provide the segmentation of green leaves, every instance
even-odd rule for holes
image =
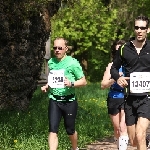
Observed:
[[[113,41],[117,38],[128,40],[134,34],[133,29],[134,20],[135,16],[142,14],[150,15],[150,12],[148,8],[149,0],[143,0],[137,3],[131,0],[128,1],[124,0],[121,1],[113,0],[108,3],[104,5],[101,0],[71,0],[71,6],[69,2],[67,7],[59,10],[59,12],[51,19],[52,25],[52,42],[55,37],[62,36],[68,40],[70,44],[74,47],[75,54],[80,55],[86,51],[88,52],[88,61],[90,67],[89,74],[91,74],[92,68],[102,68],[101,70],[99,69],[99,74],[103,74],[105,67],[109,61],[109,57],[111,45]],[[97,59],[97,63],[93,63],[93,59]],[[100,67],[97,66],[100,65]]]
[[[85,51],[89,52],[88,53],[89,66],[93,66],[91,70],[89,70],[89,74],[94,68],[100,68],[96,65],[100,64],[104,64],[100,62],[103,61],[101,57],[100,53],[108,53],[109,51],[111,41],[115,39],[114,28],[112,25],[113,22],[116,17],[116,11],[109,12],[106,7],[104,7],[100,0],[94,1],[96,0],[89,0],[88,2],[84,0],[80,0],[80,1],[74,3],[74,5],[60,10],[57,15],[54,16],[51,21],[52,23],[52,40],[57,37],[63,36],[65,38],[69,40],[70,44],[74,47],[75,55],[79,55]],[[109,61],[109,57],[106,57],[105,61]]]
[[[77,43],[79,50],[80,48],[80,53],[86,49],[90,49],[92,46],[93,40],[98,42],[100,46],[95,47],[94,49],[103,50],[106,48],[101,43],[108,41],[108,37],[110,37],[109,42],[113,37],[111,33],[112,28],[110,28],[112,22],[115,16],[112,12],[113,16],[111,20],[110,18],[111,14],[110,15],[108,11],[106,11],[106,7],[104,7],[100,0],[96,1],[92,0],[88,1],[88,2],[84,0],[80,0],[80,4],[79,6],[79,2],[75,2],[73,7],[63,8],[65,9],[60,10],[56,16],[52,18],[52,39],[53,39],[58,36],[62,35],[66,38],[72,43],[73,40]]]

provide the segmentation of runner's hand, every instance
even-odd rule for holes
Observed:
[[[123,76],[119,77],[118,81],[117,79],[117,84],[124,88],[125,87],[128,85],[127,81],[125,81],[130,79],[130,77],[121,77]]]
[[[41,87],[42,92],[47,92],[48,88],[48,86],[46,85]]]
[[[70,80],[68,80],[65,76],[64,85],[67,87],[71,87],[71,83]]]

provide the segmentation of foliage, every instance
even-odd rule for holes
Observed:
[[[120,1],[116,0],[111,0],[108,5],[109,10],[111,11],[115,9],[117,10],[117,18],[118,19],[114,20],[113,24],[116,28],[115,29],[116,34],[117,32],[117,37],[121,39],[124,38],[122,39],[128,40],[130,36],[131,37],[134,36],[134,20],[137,16],[142,15],[144,15],[150,17],[150,12],[147,6],[148,6],[149,2],[148,0],[140,0],[142,1],[134,0],[124,0]]]
[[[100,0],[94,1],[96,0],[84,1],[86,0],[82,0],[75,2],[73,6],[69,7],[69,6],[59,11],[58,14],[53,17],[52,22],[52,41],[55,37],[60,36],[62,36],[68,39],[70,43],[74,46],[75,55],[77,55],[85,52],[88,53],[88,62],[90,67],[88,72],[90,75],[99,70],[98,72],[101,73],[104,71],[104,67],[101,67],[105,64],[103,63],[105,62],[103,58],[105,53],[106,55],[109,51],[110,46],[112,39],[113,41],[116,37],[116,33],[113,33],[114,29],[112,25],[112,21],[116,18],[116,10],[114,10],[110,13],[107,9],[108,8],[104,7]],[[109,62],[109,57],[106,57],[105,61]]]
[[[7,150],[17,150],[15,149],[24,150],[44,150],[48,149],[47,139],[48,135],[48,125],[47,114],[48,100],[47,94],[42,94],[39,87],[35,92],[32,99],[30,107],[25,112],[15,111],[0,111],[0,121],[1,119],[0,126],[0,149]],[[98,84],[91,84],[86,87],[77,89],[76,93],[78,98],[78,103],[79,105],[77,118],[76,123],[76,128],[79,135],[79,148],[84,147],[90,142],[95,141],[95,139],[101,139],[107,136],[110,136],[112,132],[112,128],[109,117],[107,113],[106,106],[106,95],[107,91],[101,91]],[[64,128],[63,119],[60,125],[58,137],[59,139],[59,150],[64,150],[70,148],[70,143],[68,137]],[[93,96],[93,90],[95,91]]]
[[[74,0],[73,4],[63,8],[59,10],[59,11],[52,19],[52,41],[55,37],[60,36],[64,37],[69,40],[70,44],[74,47],[75,57],[79,59],[80,62],[82,62],[83,56],[87,55],[86,59],[88,63],[88,78],[91,81],[98,81],[101,79],[106,66],[110,59],[110,48],[113,40],[118,39],[116,38],[128,40],[132,36],[134,36],[133,27],[135,17],[141,14],[148,16],[150,16],[150,12],[148,8],[149,0],[136,1],[138,0],[124,0],[120,1],[116,0],[106,0],[108,1],[100,0],[89,0],[88,2],[85,0]]]

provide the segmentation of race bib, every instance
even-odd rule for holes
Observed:
[[[150,92],[150,72],[134,72],[130,74],[130,92],[133,93],[141,93]]]
[[[65,77],[64,74],[64,70],[52,70],[49,72],[48,79],[48,85],[52,88],[64,88],[64,81]]]

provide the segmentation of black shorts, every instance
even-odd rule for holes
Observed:
[[[134,96],[130,95],[126,98],[125,105],[125,119],[127,126],[130,126],[136,124],[139,117],[141,117],[145,118],[150,119],[150,97],[146,95],[147,96]]]
[[[124,109],[124,98],[112,98],[108,97],[107,100],[107,101],[108,114],[114,115],[118,114],[121,110],[122,109]]]
[[[48,111],[49,127],[49,132],[58,133],[58,130],[60,122],[62,117],[64,118],[64,124],[66,131],[68,135],[73,135],[75,131],[75,121],[77,113],[78,103],[77,105],[77,100],[72,101],[60,102],[50,99],[49,104]]]

